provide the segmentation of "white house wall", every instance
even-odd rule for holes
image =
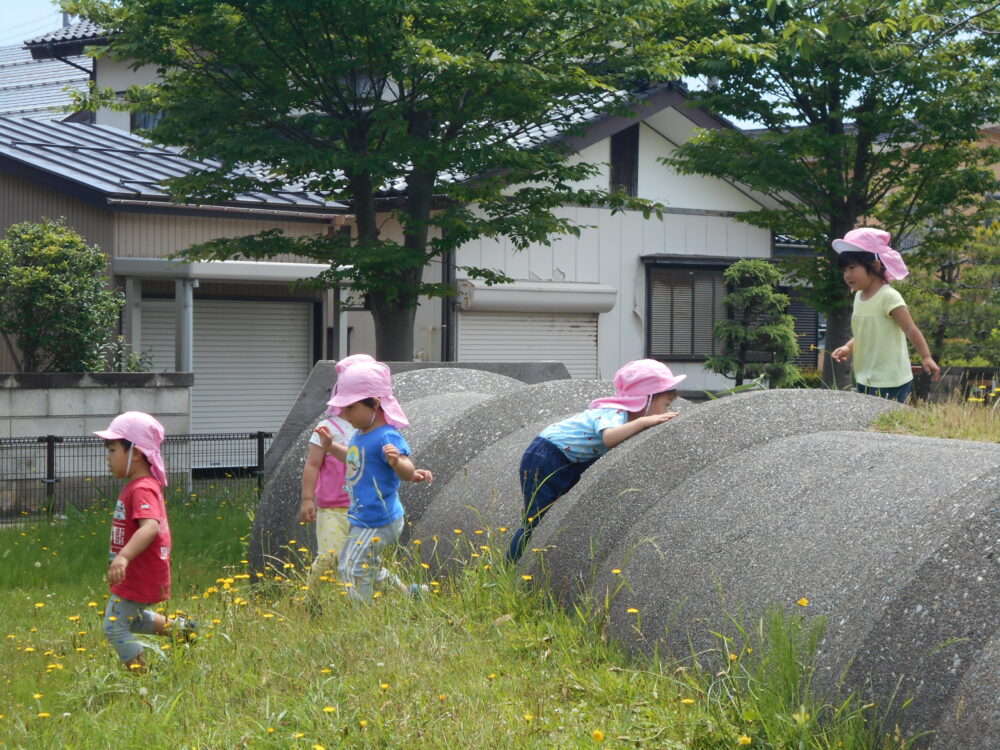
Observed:
[[[96,83],[99,88],[109,88],[117,92],[122,92],[133,86],[142,86],[153,82],[158,79],[155,66],[149,65],[143,66],[136,70],[132,70],[126,62],[113,60],[107,57],[102,57],[95,60],[95,75]],[[130,131],[130,113],[114,111],[107,108],[101,108],[96,114],[95,120],[97,124],[117,128],[126,132]]]

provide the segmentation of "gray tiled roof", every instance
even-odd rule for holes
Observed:
[[[160,183],[167,178],[186,175],[213,164],[188,159],[176,148],[158,147],[139,137],[114,128],[97,125],[0,117],[0,156],[14,160],[21,170],[62,181],[109,206],[122,205],[139,206],[148,203],[155,207],[168,208],[175,206]],[[314,193],[292,190],[280,190],[269,194],[259,193],[242,194],[223,204],[215,204],[221,209],[227,206],[308,214],[328,214],[342,212],[345,207]]]
[[[76,41],[96,40],[105,38],[106,34],[104,30],[89,20],[82,20],[67,26],[24,41],[26,46],[41,44]]]
[[[89,77],[84,71],[55,59],[35,60],[27,50],[19,46],[0,47],[0,116],[30,117],[37,119],[62,119],[70,114],[61,108],[71,103],[70,95],[64,90],[68,88],[79,91],[86,87]],[[90,67],[93,61],[84,55],[67,58],[81,67]]]

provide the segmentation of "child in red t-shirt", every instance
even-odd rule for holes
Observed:
[[[182,617],[168,618],[147,608],[170,597],[170,560],[171,536],[161,487],[168,485],[160,448],[164,435],[164,428],[154,417],[141,412],[126,412],[115,418],[106,430],[93,433],[106,440],[108,466],[114,476],[128,481],[117,499],[111,528],[110,563],[107,575],[111,590],[104,618],[104,634],[129,669],[143,669],[145,665],[143,644],[135,637],[136,633],[163,635],[174,634],[188,641],[196,637],[197,626],[192,620]]]

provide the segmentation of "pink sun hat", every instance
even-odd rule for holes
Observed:
[[[340,375],[335,391],[328,403],[328,412],[335,416],[339,415],[342,408],[367,398],[378,398],[387,423],[399,429],[409,426],[409,421],[393,394],[390,369],[385,364],[375,361],[369,362],[361,361],[349,367]]]
[[[590,408],[617,408],[632,412],[639,412],[646,408],[652,395],[675,389],[678,384],[685,379],[686,375],[675,376],[669,367],[658,361],[650,359],[640,359],[628,363],[618,370],[613,379],[616,390],[616,396],[598,399],[591,402]]]
[[[146,413],[135,411],[128,411],[114,418],[106,430],[98,431],[92,433],[106,440],[127,440],[144,454],[150,466],[151,474],[161,486],[166,487],[168,484],[166,471],[160,449],[165,433],[163,426],[153,417]]]
[[[360,363],[372,363],[377,361],[372,356],[362,353],[350,355],[336,362],[335,369],[339,379],[334,383],[330,396],[331,400],[336,394],[340,377],[348,368]],[[335,416],[336,414],[332,409],[334,408],[329,406],[327,413]]]
[[[904,279],[909,273],[901,254],[889,246],[891,235],[883,230],[868,227],[851,230],[841,239],[832,240],[833,249],[838,253],[849,252],[865,252],[874,254],[884,267],[886,279],[890,281]]]

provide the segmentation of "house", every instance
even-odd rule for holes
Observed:
[[[610,377],[623,362],[648,355],[689,376],[686,385],[692,390],[727,387],[727,380],[704,370],[702,362],[716,347],[711,334],[715,321],[724,316],[722,271],[736,259],[774,257],[771,233],[737,221],[738,214],[771,205],[767,198],[742,186],[704,177],[679,175],[657,161],[692,136],[696,127],[733,127],[704,110],[688,106],[684,86],[670,84],[651,91],[634,105],[636,117],[596,116],[571,143],[582,159],[603,165],[592,186],[622,185],[632,194],[665,204],[663,221],[634,212],[612,215],[609,210],[568,206],[562,211],[586,226],[579,237],[568,236],[518,252],[503,242],[482,239],[460,248],[453,257],[427,266],[427,280],[456,282],[462,292],[458,300],[423,299],[416,315],[414,358],[430,361],[506,361],[549,359],[563,361],[575,377]],[[369,312],[354,308],[336,316],[333,293],[310,293],[317,304],[313,355],[335,358],[359,351],[375,352],[374,329]],[[174,225],[163,213],[178,217],[184,209],[167,209],[163,195],[145,207],[159,210],[159,226],[172,235],[159,249],[115,246],[111,258],[161,257],[213,236],[235,236],[253,231],[231,219],[196,233],[180,229],[193,215]],[[195,307],[193,359],[197,384],[201,376],[199,301],[213,296],[254,308],[280,290],[283,300],[295,295],[287,280],[237,289],[230,285],[250,280],[226,279],[221,288],[203,284],[191,294]],[[104,43],[103,32],[86,21],[25,43],[36,60],[49,60],[82,53],[86,45]],[[120,90],[155,79],[151,66],[132,71],[123,63],[99,58],[93,62],[96,85]],[[140,350],[152,345],[156,366],[171,365],[165,343],[171,336],[166,312],[155,335],[126,317],[123,329],[133,344],[138,330]],[[149,125],[156,114],[136,115],[101,110],[91,118],[105,138],[110,127],[124,132]],[[489,288],[462,276],[464,264],[497,268],[515,280],[513,284]],[[143,319],[148,321],[154,293],[165,306],[172,293],[163,280],[143,281]],[[816,316],[809,308],[799,307],[804,346],[815,340]],[[210,402],[196,401],[196,409],[221,415],[228,407],[220,392],[214,392]],[[297,232],[324,231],[316,223],[284,216]],[[114,277],[129,289],[128,274],[136,268],[112,261]],[[386,217],[382,236],[401,236],[400,227]],[[155,184],[156,172],[144,172],[147,191]],[[217,373],[248,364],[219,363]],[[125,204],[116,204],[115,216],[125,216]],[[128,215],[140,212],[140,206],[130,203]],[[220,312],[217,319],[233,320],[233,316]],[[327,217],[328,229],[337,221]]]

